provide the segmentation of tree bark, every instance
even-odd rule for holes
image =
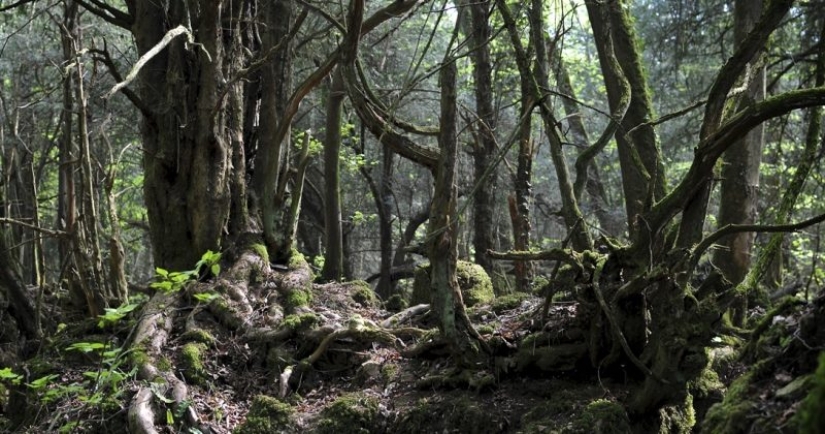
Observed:
[[[322,275],[323,281],[340,281],[343,276],[343,246],[341,213],[339,156],[341,145],[341,118],[345,91],[342,77],[340,71],[332,73],[332,81],[327,102],[327,111],[324,153],[325,205],[324,211],[325,221],[325,257]]]
[[[641,64],[641,55],[625,3],[621,0],[611,0],[604,2],[590,2],[586,4],[595,40],[603,42],[596,44],[607,93],[611,114],[622,109],[624,96],[624,79],[630,85],[630,100],[621,122],[621,128],[616,134],[629,232],[632,240],[642,223],[637,220],[653,203],[663,197],[665,192],[665,175],[660,152],[652,126],[644,124],[651,119],[653,110],[649,91]],[[628,135],[624,133],[632,130],[634,134]],[[619,68],[613,66],[614,59]]]
[[[473,201],[473,242],[475,262],[483,267],[488,274],[492,273],[493,262],[486,256],[486,251],[494,249],[494,230],[496,174],[490,170],[496,147],[495,133],[496,129],[496,115],[493,104],[492,70],[489,41],[492,32],[489,20],[490,6],[489,0],[472,1],[467,4],[470,14],[470,25],[468,31],[468,38],[473,49],[470,56],[473,67],[474,91],[476,104],[478,141],[473,147],[473,169],[476,186]]]
[[[760,125],[750,131],[727,150],[722,157],[720,197],[720,206],[717,220],[720,228],[730,224],[752,224],[756,222],[758,201],[759,178],[763,141],[763,126]],[[755,237],[754,232],[741,232],[720,240],[720,247],[714,251],[713,261],[727,279],[735,285],[743,281],[750,267],[751,252]],[[738,96],[737,111],[764,99],[766,82],[765,69],[757,53],[755,59],[749,64],[747,75],[744,80],[745,91]],[[762,0],[736,0],[734,10],[734,41],[739,46],[758,21],[762,11]],[[738,326],[743,326],[746,318],[747,298],[740,296],[733,310],[732,322]]]

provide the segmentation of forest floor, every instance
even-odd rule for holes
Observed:
[[[332,344],[307,372],[289,379],[289,388],[281,388],[280,375],[291,362],[278,358],[287,353],[304,357],[317,349],[318,342],[292,340],[264,347],[231,334],[207,313],[189,306],[186,313],[198,316],[211,336],[198,355],[201,366],[193,367],[187,347],[192,341],[181,337],[170,340],[165,348],[170,366],[183,367],[177,374],[190,385],[185,405],[194,411],[199,422],[197,430],[183,424],[183,409],[170,403],[157,416],[160,432],[246,433],[271,432],[392,433],[490,433],[623,432],[623,414],[615,426],[604,426],[613,418],[601,403],[623,403],[637,383],[620,372],[607,375],[574,369],[558,373],[535,371],[512,373],[492,365],[457,371],[446,356],[406,357],[405,352],[414,340],[398,338],[394,345],[343,338]],[[94,322],[59,333],[39,356],[28,363],[28,371],[46,373],[47,381],[38,385],[27,378],[26,424],[17,432],[115,433],[127,431],[127,409],[139,385],[126,363],[117,362],[92,348],[78,350],[77,343],[126,342],[130,330],[125,326],[105,334],[95,334]],[[792,385],[800,375],[799,359],[811,360],[825,342],[804,342],[798,329],[806,316],[823,310],[821,301],[780,315],[772,322],[783,326],[784,333],[766,332],[759,338],[759,357],[771,357],[770,367],[744,387],[749,405],[741,417],[756,414],[777,432],[784,432],[800,404],[804,388]],[[484,336],[497,336],[505,342],[520,343],[531,330],[559,326],[575,314],[575,303],[553,304],[546,325],[537,324],[543,299],[527,296],[471,308],[471,319]],[[354,301],[351,285],[314,285],[313,312],[329,321],[345,324],[349,318],[360,318],[368,324],[379,324],[392,313]],[[750,359],[733,357],[731,347],[722,347],[716,371],[726,387],[745,372]],[[4,391],[0,429],[3,433],[22,406],[8,397],[16,391],[12,387]],[[722,399],[720,393],[694,399],[700,421],[709,405]],[[427,329],[433,325],[426,315],[411,320],[410,326]],[[796,347],[792,352],[788,336],[809,348],[808,354]],[[273,426],[258,419],[263,415],[282,422]],[[185,313],[175,328],[184,329]]]

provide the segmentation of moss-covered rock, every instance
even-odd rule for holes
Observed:
[[[318,316],[310,312],[288,315],[283,318],[282,325],[284,327],[296,331],[301,331],[310,329],[320,322]]]
[[[293,408],[288,404],[281,401],[276,398],[264,395],[258,395],[254,399],[247,415],[246,421],[234,431],[234,434],[259,434],[282,433],[292,432],[296,431],[292,417],[294,412]]]
[[[490,278],[481,266],[467,261],[458,261],[457,268],[457,277],[459,286],[466,306],[471,306],[482,303],[487,303],[493,300],[495,296]],[[413,290],[411,300],[412,305],[424,303],[430,303],[431,294],[430,281],[430,265],[425,265],[418,268],[415,273]]]
[[[388,298],[385,303],[385,309],[391,312],[399,312],[409,307],[408,301],[400,294],[394,294]]]
[[[355,302],[365,307],[371,307],[376,306],[378,300],[370,285],[366,282],[362,280],[356,280],[348,283],[350,287],[350,296]]]
[[[205,344],[190,342],[181,347],[181,356],[180,361],[183,372],[187,380],[192,383],[198,385],[203,385],[206,381],[206,371],[203,362],[203,353],[206,349]]]
[[[250,245],[250,249],[256,253],[261,258],[264,263],[269,263],[270,261],[268,251],[265,245],[261,243],[255,243]]]
[[[366,434],[377,431],[379,411],[379,403],[376,398],[359,393],[342,395],[322,410],[319,422],[314,432],[321,434]]]
[[[299,308],[308,306],[312,300],[312,295],[311,290],[299,288],[289,288],[285,298],[285,307],[288,312],[293,312]]]
[[[578,433],[625,434],[631,432],[631,429],[628,417],[624,408],[618,403],[604,399],[599,399],[588,404],[573,422],[570,430],[565,432]]]

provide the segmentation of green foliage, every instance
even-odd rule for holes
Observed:
[[[11,368],[7,367],[0,370],[0,382],[7,382],[13,385],[18,385],[21,383],[23,376],[18,374],[14,373]]]
[[[197,280],[202,275],[210,274],[212,276],[217,276],[221,270],[220,264],[221,254],[207,250],[196,264],[194,269],[183,271],[171,271],[158,267],[155,269],[156,275],[156,281],[149,285],[151,288],[168,293],[180,291],[188,282]]]
[[[136,309],[140,305],[134,303],[130,304],[126,303],[116,308],[105,308],[105,312],[103,315],[99,315],[99,320],[97,324],[98,328],[104,328],[105,326],[115,324],[123,318],[129,313]]]

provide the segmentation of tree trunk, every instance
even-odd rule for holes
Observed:
[[[340,182],[339,157],[341,145],[341,118],[345,91],[342,77],[340,71],[333,72],[327,103],[326,132],[324,144],[324,163],[325,197],[324,209],[325,225],[325,253],[322,277],[323,281],[340,281],[343,276],[343,247],[340,190]]]
[[[473,242],[475,262],[483,267],[488,274],[492,273],[493,262],[487,257],[487,251],[494,248],[494,230],[496,174],[491,170],[492,159],[496,151],[495,133],[496,129],[496,115],[493,105],[492,68],[489,41],[492,32],[488,18],[490,10],[490,0],[469,2],[470,22],[469,35],[470,45],[474,48],[471,52],[470,57],[473,67],[474,89],[476,105],[478,140],[473,149],[473,167],[475,183],[473,202]]]
[[[720,199],[720,206],[717,220],[720,228],[728,224],[752,224],[756,222],[758,202],[759,174],[763,142],[763,127],[760,125],[753,129],[729,148],[722,156]],[[735,285],[743,281],[750,267],[751,252],[755,236],[754,232],[739,232],[720,240],[720,246],[714,252],[713,261],[727,279]],[[744,80],[745,91],[738,96],[736,112],[765,98],[765,68],[758,56],[748,65],[748,73]],[[734,39],[737,46],[742,44],[746,36],[758,21],[762,10],[762,0],[736,0],[734,11]],[[738,326],[744,326],[747,308],[747,296],[740,296],[733,310],[732,322]]]
[[[608,46],[602,42],[596,44],[607,93],[611,114],[622,108],[624,98],[622,81],[626,80],[631,88],[629,104],[623,117],[620,128],[616,133],[629,231],[632,239],[643,223],[636,219],[656,201],[662,198],[665,192],[665,175],[660,152],[652,126],[643,124],[651,120],[653,110],[649,91],[641,65],[641,55],[624,0],[611,0],[604,2],[590,2],[586,4],[595,41],[611,41],[613,53],[608,52]],[[612,55],[620,66],[618,70],[610,65]],[[632,136],[624,133],[633,130]]]
[[[218,251],[229,215],[232,148],[232,139],[225,133],[232,130],[227,113],[229,102],[237,103],[237,99],[223,98],[226,77],[224,70],[228,63],[240,62],[243,58],[227,59],[224,55],[224,32],[237,30],[223,28],[222,23],[223,1],[200,2],[200,7],[173,0],[166,5],[149,2],[135,2],[129,6],[135,20],[132,28],[139,54],[143,55],[153,48],[169,30],[179,25],[192,26],[199,45],[194,48],[178,37],[140,69],[139,95],[149,113],[145,113],[141,127],[143,141],[145,178],[144,193],[156,266],[171,270],[190,269],[206,250]]]
[[[476,351],[471,344],[467,327],[472,327],[465,320],[466,315],[456,273],[457,264],[458,230],[456,167],[458,153],[457,138],[457,118],[455,82],[457,69],[454,61],[448,61],[442,66],[439,77],[441,89],[441,109],[439,141],[441,160],[435,173],[435,189],[431,206],[428,234],[429,246],[429,256],[431,267],[432,309],[438,319],[439,328],[450,347],[455,360],[459,363],[472,359]]]

